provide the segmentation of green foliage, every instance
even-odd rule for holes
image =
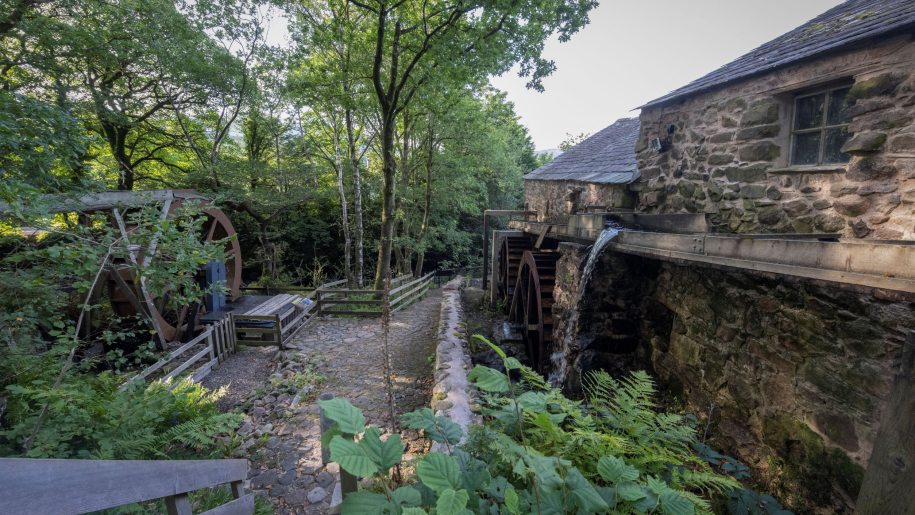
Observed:
[[[173,385],[159,382],[147,386],[137,385],[120,390],[120,379],[109,373],[96,374],[69,374],[58,388],[49,388],[50,374],[43,374],[23,386],[18,384],[8,385],[4,393],[7,399],[6,430],[0,431],[0,456],[22,456],[21,445],[31,433],[44,403],[49,403],[47,418],[38,431],[33,446],[23,455],[35,458],[149,459],[219,455],[220,449],[213,437],[231,432],[241,421],[243,415],[232,413],[220,414],[215,403],[223,392],[209,392],[199,385],[185,380]]]
[[[521,381],[513,382],[510,376],[486,367],[476,366],[469,376],[482,391],[486,424],[472,428],[465,444],[456,446],[464,436],[458,425],[426,408],[403,416],[401,421],[409,428],[422,430],[429,439],[449,445],[452,453],[431,452],[417,460],[413,480],[397,489],[388,474],[397,452],[382,460],[382,453],[369,451],[381,444],[377,428],[369,427],[358,442],[335,436],[330,456],[345,470],[357,476],[372,476],[380,483],[382,492],[359,492],[348,495],[343,504],[344,513],[507,513],[658,513],[669,515],[711,513],[711,500],[740,486],[734,478],[716,473],[693,450],[695,432],[685,417],[653,410],[654,382],[642,371],[618,381],[601,372],[590,375],[587,401],[572,401],[547,384],[542,378],[482,338],[501,355],[506,370],[520,372]],[[359,410],[340,400],[333,411],[339,423],[350,424]]]

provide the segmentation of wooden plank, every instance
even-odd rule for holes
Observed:
[[[384,303],[382,299],[336,299],[334,300],[321,300],[326,305],[353,304],[379,305]]]
[[[393,297],[399,292],[409,288],[414,285],[427,280],[434,276],[434,271],[429,273],[408,283],[393,289],[389,292],[389,296]]]
[[[210,348],[205,348],[197,353],[188,360],[181,365],[180,365],[166,375],[163,379],[164,380],[172,379],[198,361],[209,354]]]
[[[138,502],[152,500],[245,479],[249,464],[243,459],[211,460],[85,460],[0,458],[0,513],[9,514],[81,513],[101,510]]]
[[[215,366],[219,363],[218,359],[214,358],[209,361],[195,371],[191,378],[192,382],[199,382],[210,373]]]
[[[254,513],[255,504],[255,496],[253,493],[249,493],[234,500],[212,509],[201,513],[200,515],[249,515]]]
[[[912,491],[915,480],[915,413],[915,332],[910,332],[901,351],[901,364],[895,378],[877,435],[867,470],[864,477],[856,505],[856,513],[864,515],[915,515],[915,496]]]
[[[428,279],[411,290],[400,295],[398,297],[391,301],[391,305],[398,303],[402,299],[410,296],[419,290],[428,286],[431,284],[431,279],[432,278]]]
[[[208,329],[193,339],[173,351],[169,352],[166,356],[127,381],[120,387],[123,389],[129,384],[135,381],[144,379],[170,362],[191,348],[199,343],[211,333],[212,329]]]
[[[325,315],[336,315],[353,316],[372,317],[376,317],[381,315],[381,311],[363,311],[341,310],[324,310],[323,313]]]
[[[407,300],[402,302],[396,307],[392,309],[392,312],[396,312],[401,310],[410,305],[415,301],[420,299],[427,293],[428,289],[428,284],[423,289]]]

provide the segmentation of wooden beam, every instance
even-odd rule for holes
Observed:
[[[249,464],[243,459],[209,460],[96,460],[0,458],[0,513],[18,514],[25,513],[84,513],[102,510],[133,503],[163,498],[245,479]]]
[[[856,513],[863,515],[915,515],[915,494],[912,490],[915,485],[915,332],[910,332],[901,353],[901,363],[895,378],[888,402],[885,407],[881,425],[875,440],[875,444],[856,504]]]

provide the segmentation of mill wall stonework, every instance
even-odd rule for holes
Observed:
[[[902,36],[862,49],[818,56],[816,60],[791,66],[669,104],[643,108],[641,115],[641,131],[636,150],[641,179],[630,187],[638,194],[637,210],[652,213],[705,213],[717,231],[734,233],[781,232],[837,232],[846,237],[881,239],[915,239],[915,43],[910,36]],[[793,98],[796,93],[831,84],[851,84],[850,139],[845,148],[852,157],[847,165],[811,167],[788,167]],[[651,147],[652,138],[669,138],[669,147],[660,152]]]
[[[587,206],[605,206],[617,208],[631,208],[633,204],[632,196],[626,185],[587,183],[576,181],[565,181],[525,180],[524,188],[525,192],[525,208],[537,212],[537,221],[562,221],[570,214],[584,211]]]
[[[907,332],[915,326],[915,299],[786,277],[671,263],[604,251],[591,279],[584,284],[581,272],[589,248],[574,244],[561,244],[554,295],[554,379],[572,393],[580,392],[582,376],[596,367],[618,372],[638,368],[653,369],[664,389],[711,422],[709,433],[712,445],[748,464],[771,490],[800,512],[822,509],[838,512],[850,512],[868,461],[891,386],[894,367]]]

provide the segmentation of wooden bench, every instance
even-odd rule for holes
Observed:
[[[282,350],[286,341],[309,320],[314,306],[307,297],[291,294],[279,294],[242,314],[231,314],[232,325],[235,329],[237,344],[255,346],[271,346],[275,345]]]
[[[247,478],[248,462],[243,459],[207,460],[89,460],[0,458],[0,514],[64,514],[93,512],[141,502],[163,499],[169,515],[192,515],[192,507],[188,493],[196,490],[229,484],[233,500],[203,513],[207,515],[222,514],[248,515],[254,513],[254,494],[244,492],[243,481]]]

